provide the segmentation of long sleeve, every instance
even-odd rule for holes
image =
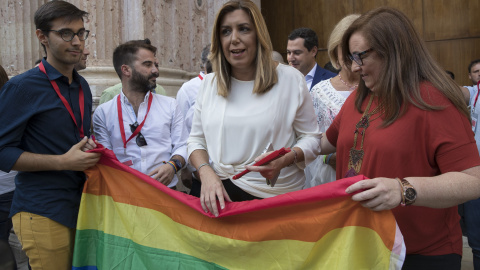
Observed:
[[[188,134],[185,127],[183,118],[182,113],[180,110],[180,106],[176,102],[172,102],[173,110],[172,108],[173,114],[173,120],[171,126],[172,155],[170,156],[178,155],[182,156],[186,162],[187,158],[187,144]]]
[[[107,128],[106,117],[105,109],[110,108],[109,104],[105,103],[105,105],[103,104],[98,107],[97,108],[94,113],[93,118],[93,127],[95,135],[96,140],[104,146],[104,147],[112,150],[111,138],[110,137],[109,132]],[[109,102],[113,102],[116,103],[116,100],[112,100]]]

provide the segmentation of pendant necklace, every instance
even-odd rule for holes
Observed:
[[[375,109],[370,112],[368,112],[371,106],[374,96],[372,93],[367,106],[360,120],[356,125],[356,128],[354,132],[354,140],[353,145],[349,153],[348,171],[345,177],[350,177],[358,175],[362,165],[364,154],[363,148],[365,135],[366,131],[370,124],[372,122],[380,117],[383,113],[379,113],[382,106],[378,105]],[[360,149],[356,149],[357,144],[357,140],[359,133],[362,137],[361,142]],[[369,119],[373,116],[378,113],[380,114],[373,119]]]
[[[353,86],[345,82],[342,78],[340,74],[340,72],[338,75],[341,82],[348,87],[350,91],[355,90],[358,86],[358,84],[354,84]]]

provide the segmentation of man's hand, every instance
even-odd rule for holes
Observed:
[[[61,170],[83,171],[95,165],[99,161],[101,154],[99,153],[87,153],[82,149],[87,149],[91,146],[96,145],[92,140],[93,145],[88,143],[90,139],[84,137],[80,142],[72,146],[68,152],[60,156],[59,160],[61,165]]]
[[[171,183],[175,174],[175,170],[174,169],[171,165],[167,164],[163,164],[155,169],[151,172],[148,175],[163,184],[167,186]]]
[[[82,151],[86,152],[86,151],[95,149],[97,146],[94,140],[85,136],[85,138],[87,138],[87,142],[84,146],[83,148],[82,146]]]

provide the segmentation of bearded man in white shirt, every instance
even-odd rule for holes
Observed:
[[[113,56],[114,67],[122,82],[122,92],[111,100],[99,106],[96,110],[93,117],[94,130],[97,141],[109,149],[113,150],[119,161],[139,171],[148,175],[174,190],[178,181],[176,174],[185,164],[187,132],[182,115],[175,99],[150,92],[156,87],[156,79],[159,75],[158,66],[158,61],[155,56],[157,48],[142,41],[130,41],[116,47]]]

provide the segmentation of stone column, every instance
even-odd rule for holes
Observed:
[[[141,1],[133,0],[66,0],[81,9],[90,13],[85,23],[85,28],[91,31],[86,43],[90,53],[87,63],[87,69],[79,72],[86,78],[90,85],[96,102],[104,89],[115,84],[120,81],[112,66],[112,58],[114,47],[129,40],[149,38],[158,49],[157,57],[160,65],[160,76],[158,81],[167,91],[167,95],[174,96],[184,82],[197,75],[200,70],[200,55],[204,46],[210,43],[211,31],[217,10],[228,0],[145,0]],[[1,0],[0,5],[0,63],[10,76],[17,75],[33,67],[35,61],[43,56],[43,50],[35,34],[35,28],[33,20],[35,11],[48,0],[33,0],[27,1]],[[260,0],[255,0],[256,5],[260,5]]]
[[[16,75],[33,67],[36,60],[41,58],[43,54],[43,50],[35,34],[35,27],[33,21],[33,16],[38,7],[42,5],[45,1],[39,0],[24,1],[6,0],[1,0],[0,5],[0,63],[10,76]]]

